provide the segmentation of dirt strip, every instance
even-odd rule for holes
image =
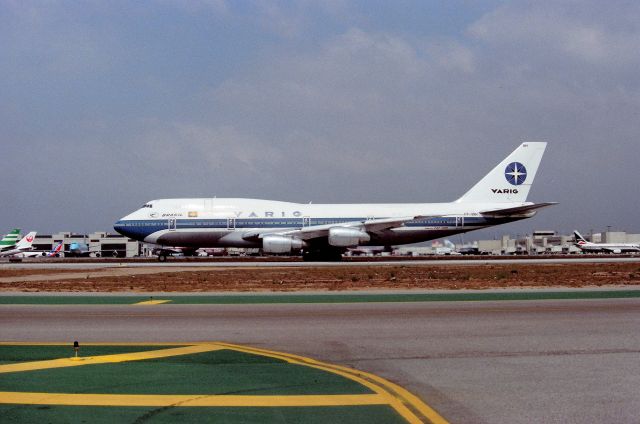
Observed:
[[[479,289],[518,287],[568,287],[640,285],[640,263],[624,263],[620,264],[539,264],[456,266],[414,266],[408,265],[386,266],[294,268],[288,267],[242,268],[163,268],[159,267],[99,269],[67,272],[52,269],[48,275],[40,270],[36,273],[29,274],[28,270],[22,270],[21,275],[8,276],[0,271],[0,291],[43,292],[69,291],[82,292],[207,292],[211,291],[246,292],[265,292],[319,291],[413,289]]]
[[[28,282],[29,281],[45,281],[64,280],[97,278],[118,277],[123,277],[149,274],[202,271],[203,272],[211,272],[220,268],[212,267],[201,267],[197,268],[189,267],[174,267],[170,268],[162,267],[144,267],[140,268],[126,267],[121,268],[102,268],[78,270],[47,270],[37,269],[30,273],[30,270],[8,271],[8,277],[4,271],[0,271],[0,283]]]

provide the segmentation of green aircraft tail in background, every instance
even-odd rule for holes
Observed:
[[[14,229],[6,235],[0,241],[0,251],[12,248],[14,247],[20,238],[20,233],[21,229],[17,228],[18,229]]]

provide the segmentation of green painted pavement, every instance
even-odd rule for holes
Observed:
[[[377,294],[266,294],[234,295],[186,295],[182,296],[164,295],[151,297],[147,296],[63,296],[0,296],[0,304],[65,305],[130,304],[151,300],[170,300],[169,304],[266,304],[289,303],[356,303],[379,302],[426,302],[449,301],[495,301],[520,300],[588,299],[640,298],[640,290],[577,290],[575,291],[529,291],[507,292],[471,292]]]
[[[308,424],[349,423],[389,424],[406,422],[390,406],[349,406],[316,408],[312,407],[261,408],[255,407],[231,408],[169,407],[163,408],[127,407],[95,407],[44,405],[0,405],[0,414],[3,423],[49,423],[53,424],[80,423],[104,424],[121,423],[141,423],[145,422],[160,423],[226,423],[230,424],[241,423],[253,424],[272,423],[304,423]]]
[[[77,367],[6,373],[0,379],[0,391],[64,393],[137,394],[229,394],[252,395],[349,394],[364,394],[373,393],[368,388],[341,376],[309,367],[292,364],[279,359],[225,349],[216,351],[123,363],[88,365]],[[353,423],[399,423],[406,422],[388,405],[319,407],[130,407],[38,405],[0,405],[1,422],[32,423],[67,423],[71,422],[110,423],[116,422],[191,423],[223,422],[228,423],[324,423],[328,422]],[[15,346],[0,346],[0,361],[5,362],[38,360],[69,356],[70,346]],[[173,346],[87,346],[80,348],[95,355],[160,349]]]
[[[149,300],[150,296],[103,296],[101,295],[91,296],[7,296],[0,296],[0,304],[36,304],[59,305],[67,305],[80,304],[84,305],[101,304],[130,304]]]
[[[71,340],[67,346],[53,345],[0,345],[0,364],[20,362],[40,361],[64,358],[74,357],[73,342]],[[181,347],[176,345],[160,346],[152,346],[146,345],[136,346],[132,345],[120,346],[84,345],[80,343],[79,355],[84,357],[103,355],[128,353],[163,349]]]
[[[178,394],[183,395],[200,394],[285,395],[347,394],[368,394],[373,393],[370,389],[342,376],[313,368],[289,363],[279,359],[224,349],[216,351],[146,360],[105,364],[95,364],[76,367],[47,369],[3,374],[0,380],[0,391],[64,393],[139,394]]]

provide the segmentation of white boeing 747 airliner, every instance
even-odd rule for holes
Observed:
[[[165,199],[147,202],[141,208],[117,221],[114,226],[115,230],[128,237],[159,246],[159,259],[164,260],[167,254],[178,249],[188,254],[205,247],[231,247],[262,248],[265,253],[302,252],[304,260],[338,260],[347,248],[365,245],[386,246],[421,242],[532,217],[539,209],[556,203],[533,203],[526,200],[546,146],[546,142],[528,142],[522,144],[458,200],[448,203],[375,204],[305,204],[253,199],[223,198]]]

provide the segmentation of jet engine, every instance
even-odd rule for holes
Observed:
[[[288,253],[294,250],[298,250],[303,249],[304,241],[296,238],[279,235],[268,235],[263,237],[262,241],[263,245],[262,247],[264,252],[269,253]]]
[[[356,246],[364,242],[368,242],[370,238],[369,234],[358,229],[343,227],[335,227],[330,229],[329,230],[328,241],[329,245],[339,247],[347,247]]]

